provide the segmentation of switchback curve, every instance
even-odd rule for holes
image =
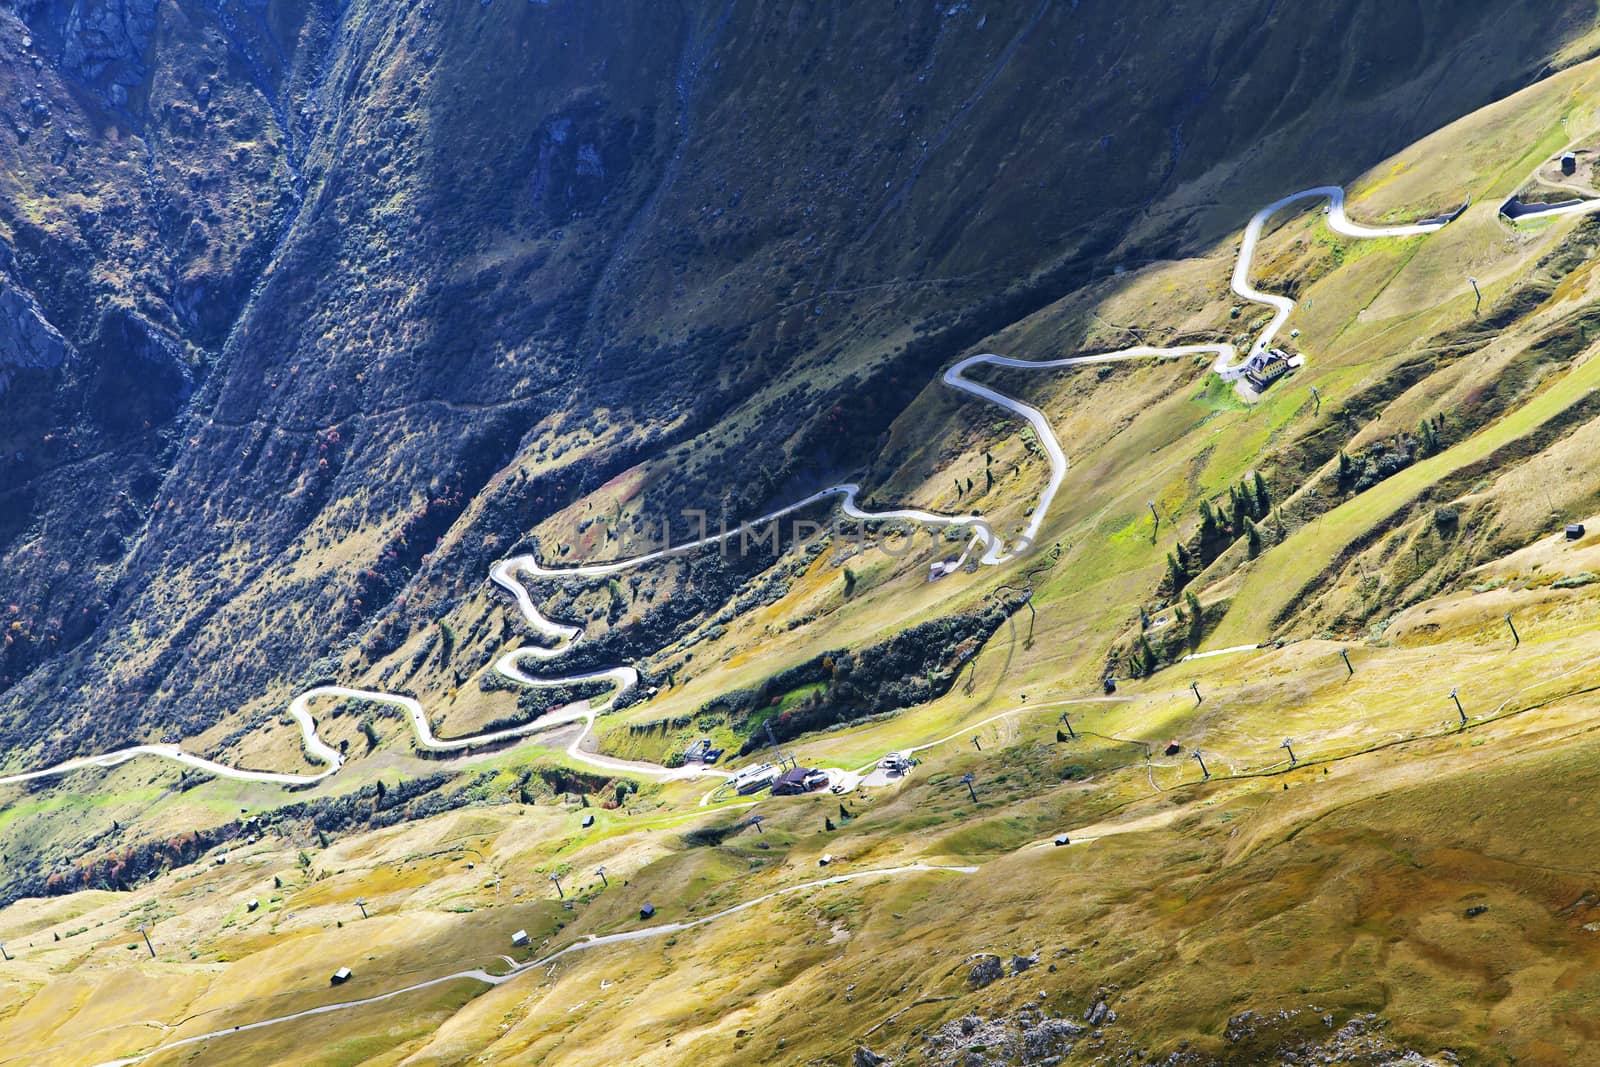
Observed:
[[[300,727],[307,754],[325,766],[321,772],[295,774],[243,770],[187,753],[174,744],[136,745],[99,756],[76,758],[42,769],[0,777],[0,786],[55,776],[90,767],[113,767],[143,754],[166,758],[227,778],[290,785],[312,784],[338,772],[344,757],[320,740],[307,705],[315,697],[330,696],[390,703],[406,711],[420,747],[435,751],[455,751],[512,739],[581,721],[585,724],[566,749],[569,758],[608,770],[639,774],[663,780],[707,774],[730,775],[691,767],[676,771],[656,765],[617,760],[581,751],[597,714],[638,683],[638,672],[629,665],[558,678],[535,678],[519,668],[520,660],[554,660],[583,634],[580,628],[548,620],[537,608],[517,574],[556,579],[602,577],[716,544],[736,535],[737,529],[622,560],[548,568],[531,555],[515,556],[492,567],[491,579],[511,593],[529,626],[554,645],[527,645],[501,655],[493,669],[523,685],[556,686],[588,681],[614,682],[613,694],[597,710],[585,702],[518,727],[446,740],[435,737],[420,704],[412,697],[337,686],[317,687],[296,697],[288,710]],[[1110,352],[1034,362],[985,352],[961,360],[943,372],[943,383],[1014,413],[1032,427],[1049,460],[1051,473],[1020,537],[1009,546],[982,516],[943,515],[913,507],[872,511],[859,507],[860,486],[849,482],[829,487],[753,520],[758,526],[836,495],[845,514],[862,521],[904,520],[972,529],[984,565],[1000,565],[1031,550],[1069,466],[1059,440],[1041,410],[966,377],[964,371],[979,366],[1042,370],[1144,358],[1176,358],[1198,354],[1215,355],[1213,370],[1227,380],[1239,377],[1245,362],[1231,343],[1166,347],[1141,346]],[[1410,237],[1431,233],[1447,224],[1454,216],[1395,226],[1366,226],[1349,221],[1342,187],[1320,186],[1283,197],[1258,211],[1246,226],[1230,285],[1240,298],[1274,308],[1274,316],[1251,345],[1251,354],[1267,348],[1296,306],[1290,297],[1262,292],[1250,283],[1250,267],[1266,222],[1280,211],[1302,201],[1327,199],[1327,223],[1337,233],[1356,238]]]

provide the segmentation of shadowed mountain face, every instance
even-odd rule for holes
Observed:
[[[538,521],[639,462],[660,461],[647,491],[661,510],[712,505],[740,514],[872,462],[885,428],[954,354],[1120,262],[1190,251],[1238,227],[1260,203],[1305,185],[1341,181],[1447,121],[1536,78],[1594,11],[1576,0],[1519,11],[1489,2],[1350,3],[1335,13],[1276,3],[799,4],[443,0],[404,7],[367,3],[11,0],[0,8],[0,720],[19,763],[203,729],[322,674],[331,655],[431,620]]]

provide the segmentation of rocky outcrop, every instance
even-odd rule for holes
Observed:
[[[0,396],[4,396],[16,372],[28,370],[49,370],[61,366],[72,352],[71,347],[62,335],[47,319],[36,301],[24,291],[0,277]]]
[[[968,974],[968,985],[975,989],[981,989],[1004,977],[1004,970],[1000,957],[992,955],[985,955],[979,959]]]
[[[1429,1056],[1400,1044],[1387,1035],[1388,1020],[1374,1014],[1355,1015],[1339,1026],[1330,1012],[1317,1017],[1320,1008],[1312,1007],[1263,1012],[1245,1011],[1229,1018],[1223,1035],[1234,1053],[1224,1062],[1257,1062],[1361,1065],[1365,1067],[1388,1067],[1402,1063],[1416,1067],[1446,1067],[1458,1061],[1455,1052],[1443,1049]],[[1170,1067],[1207,1067],[1220,1061],[1197,1053],[1187,1052],[1169,1057]],[[1314,1035],[1319,1026],[1327,1035]]]
[[[1109,1006],[1103,994],[1098,996],[1092,1006],[1085,1011],[1084,1017],[1089,1026],[1098,1027],[1116,1020],[1116,1013]]]
[[[119,107],[127,103],[127,90],[141,82],[145,74],[144,53],[157,21],[157,0],[77,0],[68,12],[63,35],[62,63],[65,69],[91,82],[96,82],[110,74],[111,84],[104,89],[108,102]]]
[[[924,1051],[932,1062],[962,1064],[971,1067],[996,1067],[1014,1065],[1037,1067],[1059,1063],[1072,1052],[1079,1039],[1087,1032],[1085,1027],[1066,1019],[1052,1016],[1037,1008],[1024,1008],[1011,1015],[985,1019],[975,1015],[968,1015],[939,1027],[924,1039]]]

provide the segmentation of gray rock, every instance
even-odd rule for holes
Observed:
[[[147,75],[146,55],[158,21],[159,0],[74,0],[61,27],[60,48],[61,69],[81,81],[104,102],[114,108],[125,108],[129,102],[129,90],[141,84]]]
[[[876,1053],[865,1046],[858,1046],[854,1054],[852,1063],[853,1067],[877,1067],[889,1063],[887,1057]]]
[[[1057,1067],[1072,1053],[1076,1040],[1087,1032],[1086,1028],[1069,1020],[1052,1017],[1039,1008],[1030,1005],[1009,1016],[1003,1015],[986,1020],[975,1015],[968,1015],[944,1024],[938,1030],[924,1038],[924,1050],[928,1062],[975,1067]]]
[[[996,956],[983,956],[973,967],[968,976],[968,984],[975,989],[981,989],[991,984],[1005,975],[1000,958]]]
[[[1013,955],[1011,962],[1011,967],[1013,975],[1021,974],[1039,962],[1039,955],[1036,953],[1029,956]]]
[[[89,79],[98,79],[114,64],[128,64],[134,85],[142,78],[144,51],[155,28],[158,0],[79,0],[72,8],[67,19],[63,36],[63,62],[67,69]]]
[[[15,373],[22,370],[47,370],[61,366],[72,352],[70,345],[56,328],[48,322],[38,304],[30,295],[0,279],[0,395],[4,395]]]
[[[1046,1020],[1025,1033],[1022,1040],[1024,1063],[1042,1063],[1071,1053],[1075,1039],[1085,1032],[1085,1028],[1067,1020]]]

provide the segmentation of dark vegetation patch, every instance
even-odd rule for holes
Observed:
[[[768,730],[780,742],[805,733],[932,701],[948,691],[964,667],[1022,601],[1016,598],[976,611],[923,622],[865,650],[833,650],[774,675],[757,687],[730,691],[703,705],[695,715],[726,713],[736,734],[745,736],[738,753],[746,754],[769,742]],[[781,712],[771,713],[791,690],[816,685],[821,686]]]
[[[253,837],[270,835],[289,841],[324,847],[337,836],[379,829],[472,805],[506,799],[500,791],[491,792],[496,773],[486,770],[467,779],[445,771],[391,784],[378,781],[346,795],[296,802],[213,826],[166,837],[123,844],[116,842],[123,830],[115,825],[85,841],[80,851],[49,874],[29,872],[0,884],[0,907],[22,897],[62,895],[84,889],[129,890],[164,872],[199,861],[221,845],[237,847]],[[527,804],[555,797],[578,795],[586,806],[591,795],[605,808],[615,808],[640,787],[631,779],[585,773],[558,766],[538,765],[521,771],[508,793]],[[177,788],[191,788],[207,779],[203,774],[186,774]]]
[[[445,787],[459,778],[442,772],[390,785],[378,782],[349,794],[293,803],[260,814],[161,839],[113,845],[120,831],[116,826],[88,840],[75,859],[50,874],[23,875],[0,887],[0,901],[8,902],[26,896],[60,895],[83,889],[127,890],[165,871],[193,863],[217,847],[269,832],[285,838],[313,839],[324,845],[331,835],[381,828],[459,808],[474,801],[470,782],[448,791]],[[201,782],[202,775],[187,775],[181,788]]]

